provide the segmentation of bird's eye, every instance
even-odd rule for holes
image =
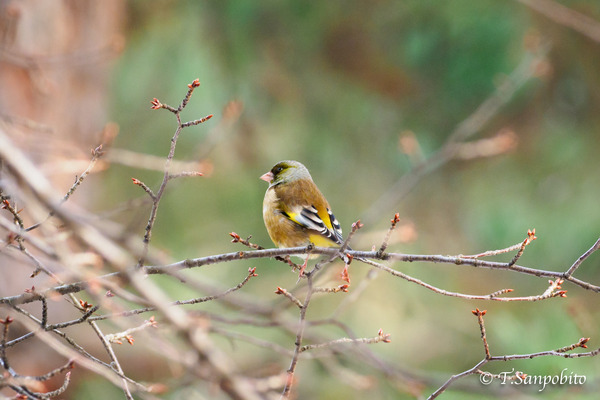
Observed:
[[[284,168],[281,166],[277,166],[273,168],[273,172],[275,176],[276,175],[280,173]]]

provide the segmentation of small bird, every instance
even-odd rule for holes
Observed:
[[[314,182],[307,168],[301,162],[287,160],[279,162],[269,171],[259,178],[269,183],[263,202],[263,218],[270,237],[276,246],[281,248],[305,246],[312,244],[319,247],[339,247],[343,244],[342,230],[340,225],[331,210],[329,204]],[[306,256],[299,275],[302,275],[309,259],[317,256]]]

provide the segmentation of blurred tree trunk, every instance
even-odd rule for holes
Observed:
[[[90,157],[89,150],[99,145],[106,122],[106,97],[111,63],[123,48],[124,42],[120,32],[124,21],[125,3],[121,0],[86,1],[78,0],[59,0],[47,1],[25,0],[0,0],[0,110],[0,121],[4,130],[37,162],[49,166],[44,170],[60,188],[68,189],[76,174],[82,171]]]
[[[100,1],[68,0],[37,1],[33,0],[0,0],[0,127],[33,161],[42,166],[42,171],[54,182],[57,192],[65,194],[77,176],[89,165],[90,150],[101,142],[107,120],[107,97],[111,65],[125,44],[121,34],[125,9],[123,0],[104,0]],[[13,272],[27,267],[8,251],[0,253],[0,294],[15,294],[27,287],[44,287],[48,278],[43,273],[30,280],[26,274]],[[34,341],[14,355],[10,363],[15,370],[34,375],[42,374],[55,367],[62,359],[38,356],[45,352]],[[66,304],[53,310],[61,317],[72,315],[72,308]],[[77,196],[80,201],[87,201],[92,197],[83,184]],[[48,391],[59,386],[51,382]],[[25,217],[27,225],[36,222]],[[23,333],[16,327],[12,334]]]

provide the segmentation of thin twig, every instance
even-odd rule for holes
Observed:
[[[391,334],[384,334],[380,329],[378,336],[370,338],[343,338],[332,340],[328,342],[316,344],[309,345],[305,345],[300,348],[300,353],[309,350],[318,349],[335,346],[335,345],[349,343],[355,344],[359,343],[364,344],[372,344],[382,342],[387,343],[391,342],[390,338]]]
[[[589,291],[600,292],[600,287],[570,276],[565,276],[564,272],[551,271],[531,268],[507,263],[488,261],[472,258],[463,258],[459,256],[424,255],[394,253],[387,253],[379,254],[373,251],[369,252],[350,250],[346,252],[356,258],[406,262],[424,262],[463,265],[467,265],[479,268],[485,268],[511,271],[539,277],[564,279]],[[305,246],[296,248],[266,249],[244,252],[227,253],[194,259],[189,259],[162,266],[146,266],[142,269],[145,274],[164,274],[171,270],[177,270],[198,267],[232,261],[259,258],[306,254],[308,250]],[[19,295],[0,298],[0,304],[20,304],[29,303],[54,294],[60,295],[79,292],[89,287],[89,282],[82,281],[50,288],[38,293],[24,293]],[[427,284],[384,265],[371,262],[370,264],[391,274],[424,286]],[[102,285],[110,280],[125,277],[127,272],[117,272],[94,278],[94,283]],[[313,254],[324,254],[336,259],[340,249],[315,247],[311,249]],[[498,298],[493,294],[491,295],[469,297],[467,298],[486,300],[491,298],[501,301],[509,301],[508,298]],[[540,296],[518,298],[522,301],[529,301]]]
[[[112,368],[121,375],[125,375],[123,370],[118,359],[110,342],[100,329],[98,325],[95,321],[88,321],[89,324],[96,333],[106,351],[109,356],[111,363]],[[121,387],[123,390],[125,395],[128,400],[134,400],[133,396],[130,389],[128,380],[122,378],[122,383]]]
[[[77,364],[104,377],[117,386],[121,386],[120,379],[126,379],[129,383],[134,384],[137,390],[148,391],[147,387],[139,383],[132,380],[116,370],[110,365],[88,353],[85,349],[76,343],[64,333],[56,329],[50,331],[55,335],[59,336],[62,340],[56,338],[48,332],[39,329],[41,321],[22,308],[13,306],[14,309],[28,318],[18,320],[19,322],[32,332],[35,332],[36,337],[45,343],[59,353],[70,359],[75,360]],[[71,347],[67,347],[62,341],[64,340]]]
[[[233,243],[240,243],[250,248],[257,250],[264,250],[264,247],[254,243],[250,242],[251,236],[246,239],[242,239],[236,232],[232,232],[228,234],[233,238],[231,241]],[[272,257],[277,260],[285,263],[292,267],[294,271],[300,268],[300,266],[291,261],[289,254],[288,256],[283,257],[277,256]]]
[[[537,239],[535,235],[535,229],[531,230],[528,230],[528,237],[524,240],[519,248],[519,250],[515,256],[513,258],[508,264],[510,266],[514,265],[522,255],[524,252],[526,246],[534,240]]]
[[[513,265],[519,259],[523,252],[525,247],[530,243],[537,238],[535,235],[535,229],[529,229],[527,233],[527,238],[521,242],[511,246],[501,249],[492,250],[472,255],[460,255],[457,257],[466,258],[481,258],[493,256],[506,253],[517,250],[519,250],[518,254],[513,259],[509,264]]]
[[[549,50],[549,45],[542,45],[534,52],[526,53],[520,62],[511,73],[497,86],[495,91],[477,107],[474,112],[454,128],[444,145],[436,152],[426,159],[414,166],[409,172],[404,175],[374,202],[362,215],[362,220],[369,224],[376,219],[381,212],[407,195],[418,183],[424,176],[435,171],[450,161],[456,156],[460,149],[456,144],[461,142],[480,132],[491,119],[498,114],[499,110],[512,99],[515,94],[531,79],[536,76],[533,66],[542,61]]]
[[[156,196],[150,187],[149,187],[143,182],[135,178],[131,178],[133,183],[134,184],[142,188],[150,197],[153,201],[156,201]]]
[[[343,292],[348,292],[349,284],[343,284],[336,287],[314,287],[314,292],[334,293]]]
[[[295,373],[301,350],[304,332],[306,325],[306,314],[313,292],[313,275],[306,276],[308,288],[303,305],[300,308],[299,322],[296,336],[294,352],[287,373],[287,377],[285,386],[281,395],[281,399],[288,399],[290,396],[295,377]]]
[[[483,318],[486,312],[478,309],[471,312],[477,316],[485,351],[485,357],[471,368],[460,373],[452,376],[433,393],[427,399],[431,400],[436,398],[450,387],[453,383],[462,378],[474,374],[480,374],[489,377],[495,376],[480,369],[489,362],[498,361],[507,361],[531,359],[544,356],[557,356],[567,358],[593,357],[600,354],[600,348],[595,350],[583,353],[567,353],[577,348],[586,348],[589,338],[581,338],[577,343],[555,350],[544,351],[535,353],[497,356],[491,356],[489,351]]]
[[[170,180],[179,178],[184,177],[196,177],[203,176],[203,172],[193,171],[182,171],[182,172],[174,174],[170,174],[168,179]]]
[[[171,141],[171,146],[164,165],[163,175],[163,179],[156,193],[147,190],[148,193],[153,193],[153,202],[143,238],[143,248],[142,253],[138,260],[137,268],[141,268],[144,264],[147,256],[153,228],[155,223],[159,205],[171,175],[171,164],[174,157],[178,139],[181,132],[184,128],[202,123],[212,118],[212,114],[201,119],[183,124],[181,121],[180,113],[186,106],[195,88],[201,85],[199,80],[195,79],[192,83],[188,85],[188,90],[183,100],[177,109],[162,103],[155,98],[151,102],[153,110],[164,108],[176,115],[177,127]]]
[[[483,316],[485,315],[487,311],[485,310],[480,310],[477,308],[471,312],[477,316],[479,325],[480,326],[481,336],[482,341],[484,346],[485,353],[485,357],[486,359],[490,359],[491,357],[487,340],[484,322]]]
[[[558,24],[563,25],[597,42],[600,42],[600,23],[596,20],[587,15],[569,8],[555,1],[549,0],[516,0],[550,19]]]
[[[80,176],[76,178],[74,183],[61,200],[61,204],[67,201],[70,197],[82,183],[92,170],[96,164],[99,158],[103,156],[104,153],[102,148],[102,144],[91,150],[92,157],[88,166]],[[47,217],[43,220],[25,229],[26,232],[36,229],[47,220],[55,215],[55,211],[50,211]]]
[[[65,392],[68,387],[70,380],[71,373],[70,371],[65,374],[64,382],[63,380],[63,385],[59,388],[53,391],[42,393],[35,393],[46,399],[59,396]]]
[[[600,249],[600,238],[599,238],[590,249],[580,256],[565,273],[563,278],[567,279],[570,278],[573,274],[588,257],[593,253],[599,249]]]
[[[387,248],[391,235],[400,220],[399,213],[395,213],[394,217],[392,218],[390,222],[390,226],[385,236],[379,249],[379,253],[383,254]]]
[[[39,376],[33,378],[40,381],[45,381],[50,379],[53,377],[66,371],[74,368],[74,361],[70,360],[64,365],[53,370],[46,374]]]
[[[9,315],[4,319],[0,319],[0,324],[4,325],[3,326],[2,331],[2,337],[0,341],[0,361],[2,364],[2,366],[5,370],[9,368],[8,360],[6,354],[6,346],[8,335],[9,329],[9,325],[14,321]]]
[[[108,342],[113,343],[122,344],[121,340],[126,340],[129,344],[133,345],[134,341],[132,334],[141,330],[143,330],[149,327],[156,327],[157,325],[155,320],[153,316],[151,318],[143,322],[141,325],[130,328],[122,332],[111,334],[105,335],[105,338]]]
[[[274,294],[279,294],[283,295],[299,308],[302,309],[304,306],[302,302],[285,289],[281,288],[282,287],[277,287],[277,289]]]

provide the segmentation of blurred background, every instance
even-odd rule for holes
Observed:
[[[130,183],[133,176],[156,188],[162,179],[162,169],[176,124],[170,112],[149,110],[152,97],[176,107],[195,77],[202,82],[182,115],[188,121],[214,113],[214,119],[183,131],[174,159],[205,172],[205,177],[174,180],[162,201],[151,244],[168,261],[244,250],[227,235],[233,231],[265,247],[273,247],[262,222],[262,199],[267,185],[257,178],[281,159],[295,159],[305,164],[328,199],[345,233],[358,218],[365,224],[351,242],[354,249],[378,248],[396,211],[401,221],[390,242],[389,251],[422,254],[470,254],[507,247],[525,239],[527,229],[535,228],[538,239],[526,248],[519,265],[563,272],[598,239],[600,182],[600,3],[593,0],[450,1],[402,0],[305,2],[301,1],[65,1],[46,2],[1,0],[0,5],[0,118],[3,127],[64,193],[89,162],[89,150],[104,142],[107,156],[70,200],[103,218],[118,221],[130,235],[142,236],[150,205],[141,189]],[[568,297],[535,302],[484,302],[445,297],[381,272],[357,300],[338,316],[360,337],[375,337],[379,328],[392,335],[392,343],[373,345],[370,350],[421,383],[417,386],[389,377],[371,365],[343,364],[363,379],[363,386],[347,384],[326,367],[327,360],[300,359],[296,389],[298,398],[409,398],[429,394],[451,376],[473,366],[484,357],[478,325],[470,310],[487,308],[486,325],[492,355],[529,353],[560,348],[590,336],[589,348],[600,347],[599,295],[567,283]],[[531,375],[555,375],[564,369],[588,377],[585,385],[538,387],[481,385],[476,377],[465,378],[441,398],[595,398],[600,387],[600,358],[567,359],[549,357],[485,366],[494,373],[515,369]],[[397,262],[391,267],[449,291],[482,295],[512,287],[516,296],[540,295],[548,286],[547,279],[462,266]],[[230,287],[239,282],[251,265],[260,276],[242,291],[260,304],[277,303],[276,286],[294,290],[298,276],[278,261],[260,260],[222,264],[189,272],[200,279]],[[245,369],[286,370],[289,358],[249,343],[214,338]],[[178,375],[166,376],[143,358],[141,337],[133,348],[117,347],[126,371],[139,380],[173,383]],[[81,370],[64,398],[121,398],[123,391]],[[309,321],[329,317],[347,294],[317,296],[308,315]],[[240,327],[244,333],[293,349],[293,338],[272,328]],[[575,276],[594,284],[600,284],[600,255],[592,255]],[[211,398],[202,383],[165,393],[163,398]],[[195,296],[167,278],[164,284],[176,300]],[[324,273],[330,286],[340,285],[341,263],[336,263]],[[352,286],[360,284],[369,270],[365,264],[352,264]],[[475,114],[479,125],[460,138],[456,128]],[[333,325],[315,328],[334,338],[347,336]],[[492,97],[498,107],[487,111],[479,107]],[[230,315],[233,311],[212,304],[205,307]],[[8,277],[0,295],[11,295]],[[491,258],[508,262],[514,253]]]

